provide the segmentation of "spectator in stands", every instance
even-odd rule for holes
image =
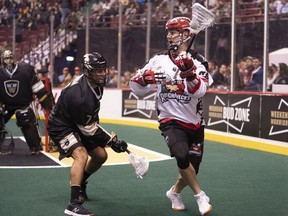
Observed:
[[[279,75],[278,75],[273,83],[276,84],[286,84],[287,86],[288,82],[288,65],[284,63],[279,63]]]
[[[262,91],[263,81],[263,71],[262,62],[262,58],[258,57],[254,57],[253,61],[253,65],[254,69],[251,74],[251,77],[247,87],[245,88],[244,89],[244,90],[251,91]]]
[[[211,88],[217,88],[224,84],[224,78],[223,74],[220,73],[218,69],[217,62],[214,60],[210,60],[208,63],[208,71],[212,77],[213,79],[213,85],[212,83]]]
[[[66,24],[65,25],[66,29],[71,30],[76,30],[78,26],[78,18],[76,12],[72,11],[70,15],[69,14],[65,21]]]
[[[13,16],[19,13],[19,10],[17,2],[13,1],[12,4],[11,8],[9,10],[10,16]]]
[[[74,72],[73,79],[74,79],[82,74],[82,72],[79,66],[77,66],[74,68]]]
[[[2,16],[2,24],[6,26],[11,26],[12,24],[12,17],[10,17],[10,14],[6,6],[4,4],[1,10],[0,9],[0,13]]]
[[[41,13],[39,11],[36,15],[35,21],[34,22],[36,30],[38,27],[43,25],[47,23],[44,18],[43,18]]]
[[[128,71],[125,71],[123,75],[123,79],[121,79],[120,89],[121,88],[128,88],[129,86],[129,82],[132,77],[131,74],[131,72],[127,70]]]
[[[109,82],[107,82],[106,87],[111,88],[117,88],[118,86],[118,76],[119,78],[118,72],[116,69],[113,73],[113,75],[112,79],[109,80]]]
[[[107,79],[107,83],[111,82],[109,81],[113,79],[115,71],[116,72],[118,73],[118,72],[115,66],[111,66],[109,69],[109,73]],[[107,88],[107,85],[106,86]]]
[[[28,13],[29,9],[30,9],[29,6],[26,1],[22,1],[19,5],[19,12],[23,14],[23,15]]]
[[[282,15],[286,16],[287,15],[288,17],[288,4],[287,0],[279,0],[281,1],[277,4],[276,11],[277,15],[280,16],[284,16]]]
[[[60,8],[58,4],[53,5],[52,7],[48,7],[48,12],[46,18],[47,23],[51,24],[50,23],[50,16],[53,15],[54,15],[54,29],[57,29],[61,23],[61,18],[62,16]]]
[[[126,9],[124,15],[126,18],[126,24],[129,25],[135,25],[136,18],[138,7],[137,3],[135,2],[131,2],[130,5],[130,7]]]
[[[268,91],[272,91],[272,85],[277,77],[279,76],[279,72],[278,68],[275,64],[271,64],[271,66],[269,66],[267,76],[267,89]]]
[[[223,86],[229,87],[231,83],[231,73],[230,69],[226,64],[222,64],[219,69],[219,72],[223,75],[224,79]]]
[[[64,67],[62,73],[63,74],[58,77],[59,79],[60,87],[62,87],[62,88],[66,86],[66,85],[72,81],[72,76],[68,67]]]
[[[97,1],[93,3],[91,9],[91,13],[98,13],[100,10],[101,12],[101,10],[103,3],[102,1]]]
[[[243,88],[246,88],[249,83],[251,78],[252,72],[254,70],[253,61],[253,57],[251,56],[247,56],[243,58],[243,59],[245,63],[245,67],[243,75],[243,80],[244,84]]]
[[[183,2],[180,2],[179,4],[178,11],[183,14],[188,14],[190,9],[188,7],[187,3]]]
[[[60,3],[61,20],[61,24],[65,24],[65,20],[69,15],[72,11],[72,0],[61,0]]]
[[[28,12],[27,15],[28,26],[28,30],[36,30],[37,28],[35,16],[34,18],[30,12]]]
[[[6,14],[9,14],[9,12],[6,6],[7,5],[3,5],[0,11],[0,14],[2,14],[2,17],[6,17]]]

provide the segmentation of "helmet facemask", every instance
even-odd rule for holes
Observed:
[[[168,45],[168,50],[175,52],[179,49],[179,47],[182,43],[186,42],[192,38],[193,34],[193,30],[191,27],[191,20],[186,17],[178,17],[168,20],[165,26],[166,32],[166,37]],[[174,42],[174,40],[176,37],[180,37],[179,38],[178,42]],[[184,33],[187,32],[187,37],[184,37]],[[174,32],[178,32],[179,33],[178,35]]]
[[[87,79],[89,83],[93,88],[97,86],[104,87],[107,81],[107,76],[108,78],[109,71],[107,67],[107,63],[104,57],[98,53],[94,52],[94,53],[84,55],[83,60],[82,66],[83,68],[83,72],[87,78]]]
[[[5,68],[11,72],[12,72],[12,71],[15,67],[15,65],[12,52],[10,50],[6,50],[2,53],[1,58],[1,63],[3,66]]]

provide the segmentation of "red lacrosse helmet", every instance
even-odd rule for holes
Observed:
[[[176,17],[167,21],[165,27],[166,31],[170,29],[175,29],[179,31],[181,33],[185,32],[183,31],[187,31],[189,32],[189,36],[192,37],[193,33],[193,29],[191,27],[191,20],[189,18],[185,17]]]
[[[177,43],[173,42],[172,44],[172,42],[168,40],[168,50],[170,50],[174,52],[178,50],[179,46],[184,42],[186,42],[192,38],[193,34],[193,30],[191,27],[191,21],[189,18],[185,17],[176,17],[167,21],[165,27],[166,33],[168,36],[169,31],[177,30],[180,34],[179,40]],[[188,37],[184,39],[183,34],[185,31],[188,32]]]

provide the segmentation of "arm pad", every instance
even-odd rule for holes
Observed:
[[[44,109],[52,110],[54,103],[54,102],[53,98],[52,93],[46,93],[46,94],[42,96],[39,100],[39,102]]]

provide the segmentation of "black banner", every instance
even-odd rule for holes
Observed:
[[[229,128],[229,132],[235,133],[238,134],[251,136],[255,137],[259,137],[260,127],[260,95],[251,95],[247,94],[241,95],[242,94],[238,95],[232,94],[234,95],[229,95],[229,107],[225,108],[227,109],[227,120],[229,117],[230,123]]]
[[[122,116],[125,117],[132,117],[148,119],[152,119],[157,120],[156,103],[156,93],[157,92],[153,91],[143,96],[137,96],[136,94],[129,90],[123,90],[122,93]]]
[[[228,106],[228,95],[224,94],[214,95],[216,94],[211,94],[207,93],[203,98],[203,115],[206,123],[206,127],[214,130],[226,132],[228,131],[228,127],[227,123],[223,118],[223,111],[224,107]]]
[[[204,97],[204,116],[206,123],[206,127],[210,129],[221,131],[234,133],[244,135],[259,137],[260,121],[260,114],[259,110],[260,104],[260,95],[247,95],[223,94],[207,93]]]
[[[287,142],[288,140],[288,96],[275,96],[263,95],[262,98],[262,106],[263,108],[261,114],[261,138],[263,138]]]

